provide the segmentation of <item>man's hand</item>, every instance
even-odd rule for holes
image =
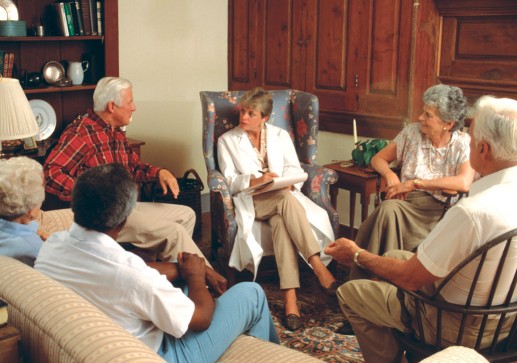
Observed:
[[[334,259],[343,264],[349,266],[353,263],[353,259],[354,253],[360,249],[355,243],[354,241],[344,238],[339,238],[339,239],[331,243],[324,249],[324,253],[333,257]]]
[[[182,277],[186,280],[188,287],[188,296],[193,302],[195,306],[195,310],[189,325],[189,329],[196,332],[205,330],[210,326],[215,307],[215,303],[205,284],[206,273],[205,262],[203,258],[197,255],[185,252],[180,252],[178,255],[178,263]]]
[[[206,281],[208,285],[216,295],[217,296],[223,295],[222,294],[226,291],[228,287],[228,283],[226,279],[218,273],[212,269],[208,267],[206,267]]]
[[[204,284],[206,272],[204,259],[198,255],[185,252],[179,252],[178,255],[178,264],[181,276],[185,279],[188,283],[191,279],[202,278]]]
[[[176,178],[174,177],[172,173],[165,169],[161,169],[159,172],[158,176],[159,182],[162,188],[164,196],[166,193],[167,195],[167,190],[170,189],[175,199],[178,195],[180,190],[179,189],[178,183]]]

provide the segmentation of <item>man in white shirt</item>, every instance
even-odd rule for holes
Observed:
[[[429,289],[452,270],[461,261],[480,246],[494,238],[517,227],[517,216],[514,210],[517,203],[517,133],[517,101],[505,98],[498,99],[490,96],[484,96],[477,101],[475,119],[471,125],[470,164],[483,177],[471,186],[468,198],[464,198],[450,210],[419,246],[416,253],[405,252],[404,259],[375,255],[359,248],[353,241],[342,238],[327,247],[324,251],[340,262],[350,265],[352,262],[385,280],[389,280],[408,290]],[[402,352],[391,332],[392,327],[406,332],[406,310],[397,297],[397,289],[387,282],[366,280],[353,280],[342,285],[337,292],[341,308],[354,330],[366,362],[395,362],[400,360]],[[461,278],[465,281],[452,281],[451,288],[442,291],[441,297],[447,301],[459,304],[465,304],[466,292],[460,287],[472,280],[475,269],[471,269],[472,277],[466,272]],[[482,287],[473,300],[473,305],[480,305],[487,301],[488,288]],[[513,269],[501,278],[508,280],[513,278],[517,264],[517,253],[513,247],[508,256],[515,261]],[[508,292],[496,290],[495,303],[501,302],[501,296]],[[452,318],[444,323],[455,326]],[[493,271],[484,270],[483,274],[491,275]],[[515,293],[512,302],[517,300]]]
[[[271,318],[265,295],[260,286],[254,283],[237,284],[214,301],[205,284],[206,267],[203,258],[195,254],[185,252],[178,254],[178,263],[162,263],[160,270],[163,274],[145,264],[141,258],[123,249],[115,240],[136,203],[137,190],[131,176],[121,164],[106,164],[86,170],[76,181],[72,194],[72,209],[74,213],[74,223],[69,231],[56,233],[50,236],[41,249],[35,264],[35,268],[72,289],[90,301],[120,325],[141,340],[169,362],[195,362],[216,361],[224,352],[237,336],[244,333],[266,340],[278,343],[278,337]],[[187,294],[170,283],[181,279],[186,284]]]

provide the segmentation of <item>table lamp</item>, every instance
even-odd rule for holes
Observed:
[[[2,148],[1,144],[2,140],[13,140],[31,137],[39,133],[39,128],[34,114],[27,98],[20,84],[18,79],[8,78],[4,78],[0,76],[0,156],[2,156]]]

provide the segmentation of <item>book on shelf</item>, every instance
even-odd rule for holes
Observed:
[[[73,21],[74,23],[74,28],[76,32],[76,35],[85,35],[81,10],[81,4],[80,0],[74,0],[71,4]]]
[[[88,6],[90,13],[90,20],[92,32],[92,35],[98,35],[97,24],[97,22],[96,17],[97,19],[96,10],[96,0],[88,0]]]
[[[1,76],[4,77],[8,78],[12,78],[13,73],[14,61],[14,53],[3,52],[3,56],[1,60],[2,65],[2,69]]]
[[[307,179],[308,175],[307,173],[300,173],[302,174],[291,175],[287,176],[277,177],[265,182],[246,188],[241,191],[248,194],[255,195],[279,189],[293,185],[297,183],[303,182]]]
[[[84,35],[92,35],[91,17],[90,10],[89,0],[80,0],[82,18],[84,30]]]
[[[103,35],[103,5],[101,1],[96,1],[96,13],[97,27],[97,31],[98,35]]]
[[[8,62],[8,67],[7,76],[8,78],[12,78],[13,74],[14,60],[14,53],[9,53]]]
[[[0,75],[4,76],[3,75],[4,63],[4,58],[5,52],[2,50],[0,50]]]
[[[66,18],[69,34],[71,36],[75,36],[75,32],[73,20],[71,7],[71,3],[67,2],[64,2],[63,4],[65,12]]]
[[[68,24],[67,22],[65,10],[64,5],[64,3],[60,2],[53,4],[58,20],[61,35],[65,36],[69,36]]]

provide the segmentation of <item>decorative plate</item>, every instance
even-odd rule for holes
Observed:
[[[62,64],[56,61],[49,61],[44,65],[43,70],[43,76],[46,82],[51,85],[54,85],[59,81],[65,77],[65,72],[64,68]]]
[[[19,20],[18,13],[18,11],[15,4],[12,0],[0,0],[0,20]]]
[[[55,129],[56,127],[56,114],[54,110],[51,105],[47,102],[43,100],[39,99],[34,99],[29,101],[40,130],[39,134],[35,135],[35,140],[40,141],[49,138]]]

